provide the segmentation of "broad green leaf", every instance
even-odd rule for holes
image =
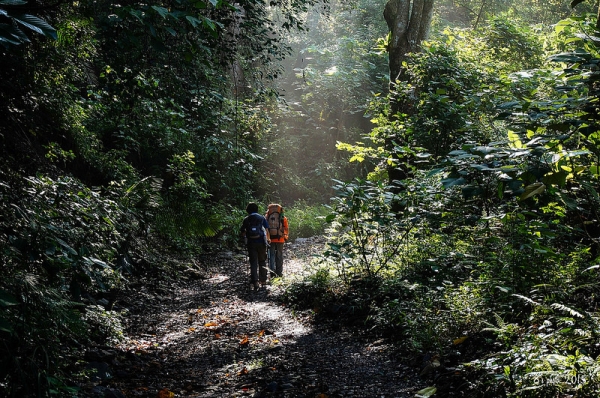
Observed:
[[[467,184],[467,180],[461,177],[457,178],[450,178],[444,179],[441,181],[443,186],[447,188],[454,186],[463,185]]]
[[[77,251],[75,250],[69,245],[66,242],[59,238],[56,238],[56,241],[71,254],[76,255],[78,255]]]
[[[520,200],[524,200],[534,196],[538,194],[540,194],[545,191],[546,186],[541,182],[536,182],[534,183],[529,185],[525,187],[525,191],[521,194],[519,198]]]
[[[470,166],[475,169],[481,171],[486,171],[495,170],[491,168],[490,169],[487,165],[479,164],[471,164]]]
[[[523,145],[518,134],[516,132],[508,130],[508,138],[510,142],[514,147],[519,149],[523,148]]]
[[[188,21],[192,26],[192,27],[196,28],[200,26],[202,26],[203,22],[200,20],[190,15],[186,16],[186,18]]]
[[[38,33],[56,40],[57,38],[57,34],[55,29],[45,21],[40,18],[34,16],[29,14],[12,14],[8,14],[16,21],[21,24]]]
[[[157,6],[152,6],[151,8],[155,10],[162,18],[166,18],[170,14],[168,10],[166,8]]]
[[[498,149],[493,147],[487,146],[476,146],[472,151],[479,154],[486,155],[493,153],[498,152]]]
[[[583,155],[587,155],[591,154],[591,152],[587,150],[578,150],[574,151],[570,151],[566,153],[565,157],[574,157]]]
[[[547,185],[551,185],[564,186],[566,183],[568,173],[567,173],[560,171],[561,172],[552,173],[547,175],[543,177],[543,183]]]
[[[103,268],[109,268],[109,265],[103,261],[96,258],[92,258],[84,257],[84,259]]]
[[[427,173],[427,177],[430,177],[438,174],[446,170],[446,168],[436,168],[431,170]]]
[[[549,60],[555,62],[571,63],[575,63],[585,61],[585,58],[584,58],[577,54],[571,52],[567,52],[548,57]]]
[[[483,193],[483,189],[479,187],[475,186],[469,186],[462,188],[462,193],[464,198],[468,200],[479,195]]]

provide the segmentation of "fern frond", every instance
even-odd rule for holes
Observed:
[[[525,296],[518,294],[514,294],[512,295],[523,300],[535,306],[540,306],[541,304]]]
[[[584,315],[577,311],[571,308],[559,303],[554,303],[550,305],[552,308],[560,310],[569,313],[571,316],[580,318],[584,318]]]

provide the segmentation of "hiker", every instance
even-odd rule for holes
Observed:
[[[269,204],[268,209],[265,215],[269,225],[269,232],[271,240],[269,248],[269,268],[277,277],[281,277],[283,272],[283,249],[284,243],[289,239],[289,226],[287,217],[285,217],[282,205],[274,203],[276,204]]]
[[[265,285],[267,281],[267,270],[266,266],[267,254],[267,247],[270,242],[270,238],[268,230],[269,226],[266,219],[261,215],[257,213],[259,209],[257,203],[249,203],[246,210],[248,214],[244,219],[241,228],[241,234],[246,244],[250,263],[251,275],[251,283],[254,290],[259,290],[260,284]]]

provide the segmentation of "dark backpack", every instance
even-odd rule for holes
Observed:
[[[270,205],[268,212],[267,219],[269,226],[269,231],[270,237],[276,239],[280,237],[283,233],[283,208],[278,205]]]
[[[246,230],[246,234],[247,238],[252,239],[259,239],[265,237],[265,232],[263,224],[262,216],[254,215],[249,217],[247,226]]]

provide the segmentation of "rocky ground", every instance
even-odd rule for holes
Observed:
[[[125,339],[116,346],[97,347],[86,352],[86,364],[90,379],[83,389],[87,397],[308,397],[314,398],[341,397],[412,397],[428,384],[415,374],[415,369],[385,341],[369,335],[368,331],[353,330],[337,327],[331,322],[315,322],[311,313],[295,312],[281,303],[282,287],[275,283],[257,292],[250,291],[248,282],[249,269],[244,253],[224,253],[202,259],[196,266],[175,279],[153,284],[135,283],[118,297],[115,310],[128,310],[125,319]],[[286,245],[284,272],[291,278],[305,272],[312,255],[320,250],[321,242],[309,239]]]

